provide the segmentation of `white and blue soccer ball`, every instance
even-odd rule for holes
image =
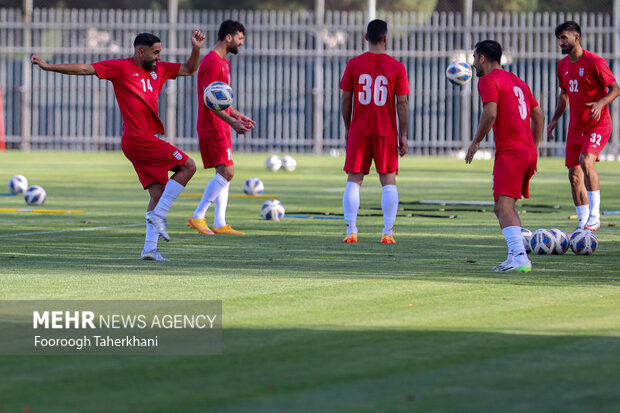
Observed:
[[[523,228],[521,228],[521,233],[523,240],[524,246],[527,253],[529,255],[532,251],[530,244],[530,240],[532,235],[532,233],[529,229]]]
[[[24,193],[24,197],[27,204],[36,206],[41,205],[45,202],[46,198],[46,192],[41,186],[35,185],[31,185]]]
[[[209,108],[216,111],[224,110],[232,105],[234,98],[234,94],[232,88],[226,83],[218,81],[210,84],[204,88],[203,97],[204,104]]]
[[[539,255],[548,255],[552,254],[555,248],[555,236],[550,230],[546,229],[538,229],[532,233],[530,240],[530,245],[533,253]]]
[[[468,83],[472,78],[472,67],[468,63],[460,61],[455,61],[448,66],[446,70],[446,76],[449,81],[453,84],[460,87]]]
[[[279,170],[282,166],[282,161],[277,155],[273,155],[268,157],[265,164],[267,169],[275,172]]]
[[[592,231],[584,229],[578,229],[570,235],[570,247],[573,252],[578,255],[590,255],[594,253],[597,248],[598,244],[598,240],[596,235]]]
[[[287,171],[291,172],[295,170],[297,165],[296,160],[292,157],[288,155],[285,155],[285,156],[281,158],[281,168]]]
[[[266,220],[280,221],[285,215],[285,208],[279,200],[273,199],[274,200],[269,200],[264,203],[261,208],[261,216]]]
[[[550,230],[553,234],[555,238],[555,247],[552,254],[562,255],[567,252],[570,246],[570,240],[568,234],[564,231],[560,229],[555,228]]]
[[[15,194],[24,193],[28,187],[28,183],[26,178],[22,175],[13,175],[9,180],[8,184],[8,188],[10,192]]]
[[[264,189],[264,185],[262,181],[258,178],[250,178],[245,181],[245,182],[243,186],[243,190],[245,194],[250,195],[259,195],[263,193]]]

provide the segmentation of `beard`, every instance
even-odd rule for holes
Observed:
[[[567,55],[571,53],[573,51],[574,47],[574,45],[566,45],[565,47],[561,48],[561,54]]]
[[[155,70],[156,68],[157,61],[144,61],[143,64],[143,69],[146,70]]]
[[[235,45],[229,47],[228,52],[233,54],[236,55],[237,55],[239,50],[239,46]]]

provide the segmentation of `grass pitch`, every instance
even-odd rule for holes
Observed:
[[[0,299],[199,299],[223,301],[223,355],[202,357],[136,356],[0,356],[0,412],[383,412],[502,411],[617,412],[620,404],[620,215],[605,216],[598,234],[600,245],[594,256],[532,256],[532,274],[496,274],[489,269],[505,259],[506,246],[491,207],[452,206],[405,205],[418,200],[491,200],[491,161],[476,160],[467,167],[463,160],[409,157],[402,160],[397,183],[405,214],[458,215],[456,219],[402,216],[396,221],[396,245],[380,245],[382,217],[365,215],[358,222],[360,244],[342,244],[344,221],[286,218],[280,222],[262,221],[258,213],[264,199],[230,198],[227,222],[248,236],[201,236],[184,224],[199,200],[180,197],[168,213],[171,242],[159,244],[169,263],[141,262],[147,194],[141,189],[130,164],[120,153],[0,153],[0,181],[19,173],[48,191],[48,209],[85,210],[84,214],[0,213]],[[244,180],[255,175],[264,181],[266,193],[277,194],[290,214],[339,213],[345,181],[342,158],[299,155],[297,171],[271,173],[262,166],[266,155],[237,155],[231,194],[240,194]],[[557,227],[570,232],[576,225],[565,168],[561,159],[542,159],[531,186],[532,199],[521,202],[523,226],[531,230]],[[599,163],[603,210],[620,210],[620,170],[616,163]],[[360,214],[380,213],[380,187],[375,172],[365,178]],[[199,194],[214,172],[199,170],[185,191]],[[0,208],[26,208],[21,197],[1,197]],[[535,205],[560,205],[559,210]],[[212,223],[212,206],[206,218]]]

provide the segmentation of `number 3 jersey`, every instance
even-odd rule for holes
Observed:
[[[509,151],[526,151],[537,154],[531,129],[530,118],[531,109],[538,106],[538,103],[532,94],[527,84],[515,75],[502,69],[495,69],[486,75],[479,78],[478,89],[483,105],[489,102],[497,102],[497,115],[493,128],[496,152]]]
[[[92,64],[99,79],[106,79],[112,82],[123,121],[123,136],[145,136],[165,133],[163,125],[158,116],[158,97],[167,79],[175,79],[180,69],[181,63],[157,62],[155,70],[146,70],[136,65],[132,57],[124,59],[113,59],[101,61]]]
[[[607,87],[616,81],[605,59],[591,52],[584,49],[582,57],[575,62],[571,62],[568,55],[557,63],[557,73],[559,86],[566,92],[569,99],[570,118],[569,127],[580,132],[587,132],[599,127],[611,127],[611,119],[607,105],[602,108],[599,120],[593,119],[590,112],[591,107],[585,104],[595,102],[607,95]]]
[[[396,118],[396,96],[409,95],[409,83],[404,65],[386,53],[377,53],[367,52],[352,59],[348,62],[340,84],[340,89],[353,93],[353,112],[349,132],[350,137],[382,136],[387,137],[398,137]]]

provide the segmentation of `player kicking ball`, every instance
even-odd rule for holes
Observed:
[[[515,207],[516,199],[529,198],[529,181],[536,171],[537,157],[537,148],[542,138],[544,125],[544,115],[527,84],[515,75],[502,69],[501,65],[502,47],[497,41],[485,40],[475,44],[473,65],[479,78],[478,85],[479,92],[483,105],[483,109],[474,139],[468,149],[465,160],[470,164],[479,148],[481,142],[493,127],[496,151],[493,172],[494,211],[497,217],[508,247],[508,258],[502,263],[492,268],[496,272],[514,271],[519,272],[531,272],[531,266],[522,239],[520,218]]]

